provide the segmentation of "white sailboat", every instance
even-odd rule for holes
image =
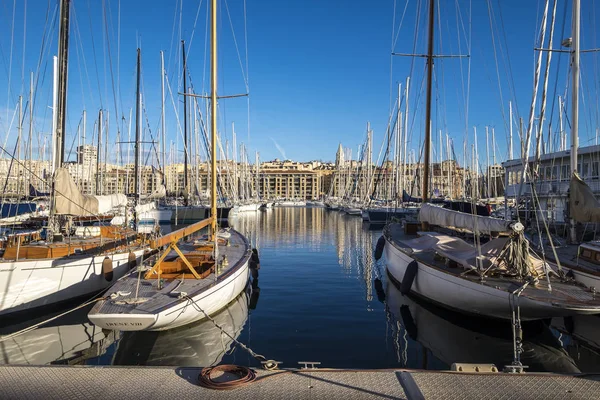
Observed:
[[[249,278],[249,265],[252,252],[247,238],[233,229],[217,230],[217,221],[217,51],[217,0],[212,0],[211,15],[211,198],[211,214],[209,218],[171,233],[153,241],[151,246],[156,249],[166,247],[148,266],[143,266],[115,284],[107,293],[107,299],[97,303],[87,316],[91,322],[105,329],[129,331],[151,330],[155,331],[171,329],[204,319],[224,308],[244,290]],[[210,225],[209,235],[197,238],[191,235]]]
[[[512,319],[519,309],[521,318],[525,320],[582,314],[600,314],[600,301],[593,291],[557,275],[549,264],[530,252],[528,243],[523,234],[523,226],[518,223],[454,211],[426,204],[429,196],[429,162],[431,135],[430,129],[433,50],[434,0],[429,1],[429,39],[427,59],[428,72],[425,144],[424,148],[423,203],[419,215],[424,231],[428,231],[429,225],[467,229],[478,235],[483,233],[495,237],[498,232],[506,233],[505,237],[492,239],[487,243],[474,246],[458,238],[431,232],[421,232],[419,238],[411,239],[405,235],[402,226],[394,223],[387,225],[384,231],[384,250],[388,273],[396,282],[402,282],[402,292],[409,292],[451,309],[470,314],[497,318]]]
[[[56,106],[53,123],[54,130],[53,176],[51,210],[46,240],[42,240],[37,232],[27,235],[16,236],[7,245],[0,261],[0,315],[7,315],[99,293],[107,288],[124,275],[149,249],[132,230],[113,227],[73,227],[67,222],[76,217],[90,218],[123,206],[126,200],[124,195],[94,196],[81,194],[67,169],[63,168],[66,101],[66,92],[68,48],[66,39],[68,35],[70,0],[62,0],[60,9],[59,58],[55,58],[55,67],[60,65],[60,69],[55,69]]]

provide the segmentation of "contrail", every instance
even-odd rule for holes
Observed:
[[[285,153],[285,150],[271,137],[270,139],[272,140],[277,149],[280,153],[284,160],[287,160],[287,157]]]

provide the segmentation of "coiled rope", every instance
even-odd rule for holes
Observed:
[[[252,382],[256,379],[256,373],[248,367],[226,364],[213,367],[203,368],[198,378],[200,386],[215,390],[230,390]],[[211,375],[215,372],[221,372],[223,377],[224,374],[232,374],[237,376],[237,379],[229,380],[230,379],[222,380],[214,380]]]

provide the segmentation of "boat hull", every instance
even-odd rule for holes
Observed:
[[[195,296],[191,296],[191,301],[175,302],[169,307],[156,314],[97,314],[91,313],[87,316],[93,324],[104,329],[127,331],[160,331],[175,328],[206,319],[206,315],[198,310],[198,308],[210,315],[214,314],[224,308],[236,298],[245,288],[249,279],[249,260],[246,260],[243,266],[225,279]],[[192,302],[197,306],[195,308]]]
[[[126,275],[132,266],[129,260],[129,252],[107,255],[112,259],[113,275],[111,280],[107,280],[101,270],[105,255],[89,256],[72,256],[59,259],[48,259],[13,261],[0,262],[0,315],[3,316],[70,300],[79,297],[98,293],[108,288],[117,280]],[[141,249],[133,252],[138,262],[145,250]]]
[[[504,319],[511,319],[512,311],[507,292],[502,290],[450,274],[417,260],[418,270],[411,287],[411,293],[447,308],[472,315]],[[558,307],[549,302],[538,301],[522,296],[519,299],[522,320],[531,320],[579,314],[596,314],[598,309],[574,306],[570,307]],[[415,260],[397,247],[385,234],[386,242],[384,250],[388,274],[395,280],[401,282],[410,263]]]

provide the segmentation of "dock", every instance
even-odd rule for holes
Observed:
[[[199,386],[198,377],[202,368],[91,366],[0,366],[0,398],[4,400],[21,399],[120,399],[217,399],[388,399],[530,399],[597,399],[600,392],[600,374],[563,375],[544,373],[509,374],[505,373],[470,373],[445,371],[393,370],[286,369],[271,371],[256,370],[256,381],[230,390],[213,390]]]

